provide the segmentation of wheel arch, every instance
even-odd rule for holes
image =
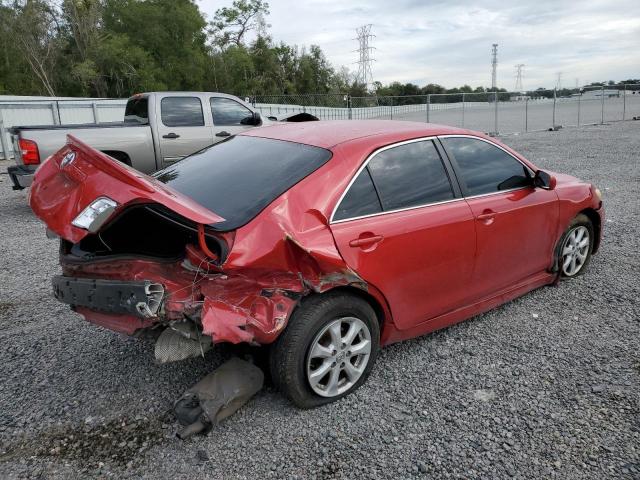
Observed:
[[[602,228],[600,216],[597,211],[592,208],[586,208],[581,211],[576,215],[584,214],[591,222],[593,226],[594,232],[593,246],[592,253],[596,253],[599,249],[601,237],[601,228]]]
[[[386,343],[384,340],[388,329],[393,329],[393,321],[389,307],[385,298],[375,287],[368,286],[367,290],[353,285],[344,285],[335,287],[317,295],[323,295],[329,293],[347,293],[362,299],[368,303],[373,309],[377,319],[380,332],[380,340],[382,346]]]
[[[102,152],[123,163],[129,166],[132,166],[130,157],[129,156],[126,152],[121,151],[109,150],[103,150]]]

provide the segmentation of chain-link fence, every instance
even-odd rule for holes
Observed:
[[[253,98],[254,105],[264,115],[276,117],[299,112],[307,112],[323,120],[348,119],[386,119],[425,122],[461,127],[484,132],[504,134],[552,129],[564,126],[574,126],[640,118],[640,84],[619,84],[617,85],[587,87],[579,89],[546,90],[542,89],[531,92],[489,92],[421,95],[409,96],[379,96],[353,97],[346,94],[257,96]]]

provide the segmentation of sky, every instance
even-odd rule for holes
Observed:
[[[358,67],[356,27],[372,23],[373,79],[386,84],[392,81],[411,82],[422,86],[428,83],[437,83],[449,88],[465,84],[475,86],[491,86],[491,44],[498,43],[497,87],[514,90],[516,80],[515,64],[524,64],[523,89],[553,88],[561,71],[561,86],[571,88],[591,82],[640,78],[640,0],[553,0],[522,1],[518,0],[436,1],[404,0],[270,0],[270,13],[266,20],[271,26],[269,31],[274,40],[301,46],[315,44],[320,46],[334,67],[346,66],[355,73]],[[202,12],[211,20],[216,9],[231,4],[231,0],[196,0]]]

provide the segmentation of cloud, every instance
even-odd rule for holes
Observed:
[[[524,88],[554,87],[557,72],[562,71],[563,84],[573,86],[577,78],[583,83],[613,79],[640,78],[640,3],[636,0],[576,2],[572,0],[539,0],[535,2],[492,0],[481,0],[471,3],[459,0],[435,1],[411,0],[371,0],[367,1],[319,0],[296,1],[270,0],[272,33],[274,40],[299,45],[319,44],[333,65],[357,70],[357,46],[355,29],[361,25],[371,23],[376,36],[373,40],[375,62],[373,66],[374,78],[385,83],[395,80],[419,84],[437,83],[450,87],[464,84],[489,86],[490,82],[490,52],[492,43],[499,43],[498,85],[513,90],[515,82],[515,63],[525,63]],[[221,4],[219,0],[198,0],[201,10],[210,17]]]

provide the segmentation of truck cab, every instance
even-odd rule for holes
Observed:
[[[9,167],[8,172],[15,191],[30,186],[35,171],[41,162],[65,145],[67,134],[71,134],[96,149],[144,173],[150,173],[163,168],[203,148],[248,129],[260,126],[265,122],[253,107],[237,97],[221,93],[203,92],[152,92],[137,94],[127,100],[123,121],[99,124],[30,126],[14,127],[11,132],[16,164]]]

